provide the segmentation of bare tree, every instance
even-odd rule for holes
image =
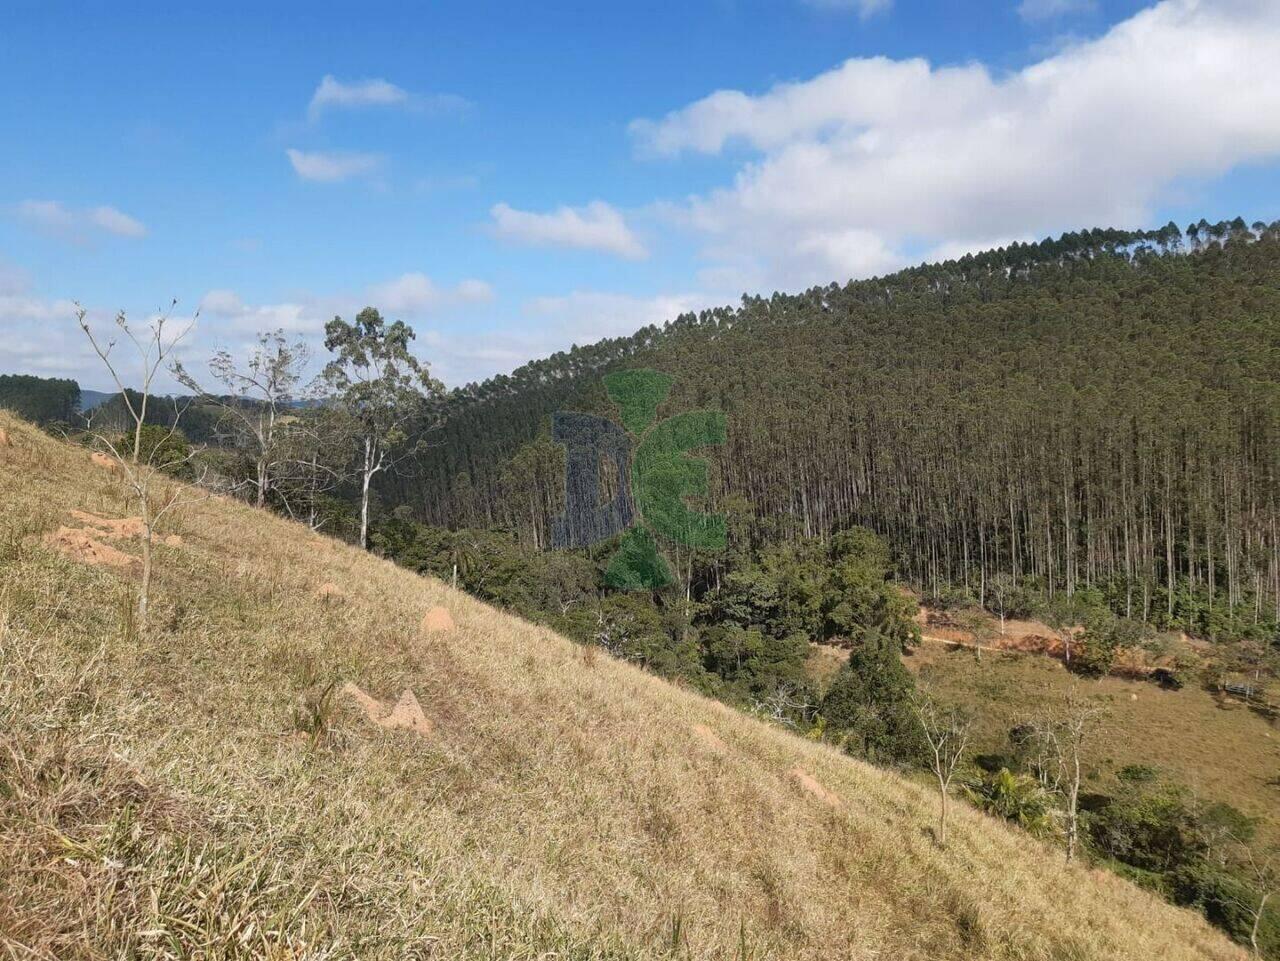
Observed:
[[[1259,854],[1243,841],[1236,841],[1235,859],[1244,875],[1252,886],[1254,897],[1234,896],[1231,901],[1251,920],[1250,943],[1255,957],[1262,957],[1258,938],[1260,928],[1269,903],[1280,891],[1280,852],[1273,849],[1263,854]]]
[[[112,356],[118,340],[101,340],[94,334],[84,308],[76,304],[76,319],[96,354],[106,367],[119,391],[130,420],[122,437],[89,424],[89,433],[95,446],[111,456],[132,497],[137,500],[143,529],[141,540],[143,566],[137,606],[140,625],[145,629],[148,620],[154,560],[154,545],[156,530],[163,519],[183,502],[179,488],[167,481],[165,475],[188,463],[197,451],[190,449],[175,458],[170,443],[178,435],[180,418],[185,410],[175,400],[172,421],[162,436],[144,450],[144,428],[155,379],[176,347],[194,327],[195,318],[176,334],[167,329],[175,300],[168,310],[143,327],[131,326],[123,311],[117,314],[114,322],[118,331],[137,350],[140,391],[132,392],[126,388],[117,363]]]
[[[321,514],[322,497],[339,486],[351,473],[351,450],[357,426],[342,407],[321,405],[297,412],[281,440],[274,490],[289,517],[305,522],[312,531],[320,531],[327,521]]]
[[[180,364],[175,366],[175,374],[181,383],[222,408],[225,422],[232,424],[232,436],[237,445],[250,448],[254,461],[254,476],[245,482],[254,488],[256,507],[264,507],[280,464],[283,418],[310,357],[310,350],[304,342],[288,343],[281,329],[259,334],[257,345],[250,351],[242,370],[228,350],[218,350],[209,362],[210,373],[226,390],[226,396],[209,395]]]
[[[788,727],[796,727],[795,718],[808,716],[812,709],[812,704],[794,684],[780,681],[763,697],[753,699],[752,709],[758,716]]]
[[[972,726],[972,719],[955,709],[942,707],[926,692],[920,692],[912,699],[911,708],[922,730],[931,752],[930,765],[937,782],[940,798],[939,822],[937,839],[939,846],[946,846],[947,840],[950,786],[969,745]]]
[[[1010,600],[1017,588],[1013,578],[1005,573],[997,573],[987,582],[987,590],[991,597],[998,613],[1000,624],[1000,635],[1004,637],[1006,625],[1006,614]]]
[[[1103,710],[1086,697],[1079,688],[1073,685],[1061,709],[1037,716],[1030,721],[1036,756],[1037,775],[1046,789],[1062,797],[1066,823],[1066,861],[1071,862],[1076,854],[1079,837],[1079,799],[1083,778],[1083,759],[1087,743],[1094,735],[1103,715]]]

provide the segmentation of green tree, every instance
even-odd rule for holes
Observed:
[[[846,735],[846,744],[857,744],[857,753],[874,762],[916,763],[923,757],[923,740],[910,706],[915,689],[914,680],[901,661],[901,644],[896,640],[873,630],[864,632],[851,651],[848,663],[835,676],[821,702],[820,710],[828,729]]]
[[[435,421],[435,404],[444,389],[408,349],[415,332],[400,320],[387,324],[376,308],[365,307],[350,324],[337,317],[325,325],[325,347],[336,356],[324,369],[327,383],[358,426],[359,446],[357,471],[360,479],[360,520],[359,543],[363,549],[368,547],[370,487],[377,474],[394,468],[414,448],[409,445],[409,424]]]

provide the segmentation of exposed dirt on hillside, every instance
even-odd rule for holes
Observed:
[[[789,774],[801,788],[825,804],[832,807],[839,807],[842,802],[839,796],[825,787],[801,767],[797,766],[791,769]]]
[[[728,750],[727,744],[713,731],[706,724],[696,723],[691,726],[691,730],[703,744],[712,749],[719,752],[723,752]]]
[[[63,526],[45,538],[45,543],[52,548],[77,561],[92,565],[124,570],[132,569],[141,564],[139,560],[96,538],[88,531],[82,529]]]
[[[348,681],[343,688],[343,693],[355,700],[370,721],[385,729],[405,729],[424,737],[429,736],[433,730],[433,724],[425,715],[413,691],[409,689],[404,690],[395,705],[389,708],[354,684]]]
[[[1065,646],[1060,633],[1041,621],[1033,620],[1007,619],[1002,626],[997,618],[983,616],[982,620],[984,637],[981,642],[983,649],[1012,650],[1061,658],[1065,653]],[[972,627],[962,623],[954,613],[921,607],[914,619],[920,625],[923,635],[929,639],[973,645],[979,643]],[[1072,633],[1078,633],[1082,628],[1072,627]]]
[[[429,610],[423,618],[421,625],[423,632],[434,633],[452,631],[455,626],[452,616],[447,608],[437,606]]]
[[[71,518],[87,528],[92,528],[96,535],[111,540],[142,538],[145,534],[145,525],[140,517],[130,517],[119,519],[112,519],[74,509],[70,514]]]

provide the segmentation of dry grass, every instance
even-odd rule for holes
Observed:
[[[927,837],[935,800],[921,787],[755,721],[606,657],[587,665],[574,645],[430,581],[251,509],[218,498],[190,506],[174,523],[184,545],[161,548],[152,629],[141,637],[130,621],[130,574],[74,562],[41,542],[76,509],[111,518],[131,513],[112,474],[88,469],[88,456],[0,416],[11,442],[0,458],[0,958],[557,959],[655,958],[792,959],[1237,959],[1244,955],[1199,919],[1102,872],[1062,865],[1058,854],[970,809],[955,812],[953,844],[942,852]],[[412,690],[433,727],[431,737],[375,726],[352,700],[327,694],[349,681],[385,704]],[[421,620],[436,605],[450,610],[455,630],[424,635]],[[326,583],[340,589],[326,604],[316,597]]]
[[[1260,821],[1261,833],[1280,841],[1280,727],[1237,701],[1218,697],[1192,685],[1180,691],[1163,690],[1152,683],[1109,677],[1094,681],[1076,678],[1060,662],[1046,657],[1019,653],[985,656],[979,664],[971,651],[950,649],[944,644],[924,643],[905,662],[945,699],[973,707],[978,718],[978,751],[1007,751],[1009,728],[1034,709],[1061,705],[1073,684],[1095,697],[1107,712],[1096,746],[1090,776],[1090,787],[1108,792],[1116,790],[1115,772],[1129,764],[1150,764],[1209,800],[1229,802]]]

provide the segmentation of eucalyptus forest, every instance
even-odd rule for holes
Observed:
[[[794,295],[744,297],[741,306],[683,316],[624,338],[571,350],[450,394],[415,466],[382,482],[385,507],[404,504],[428,524],[507,528],[532,548],[546,547],[551,520],[563,507],[563,454],[549,439],[550,414],[562,409],[612,413],[599,376],[617,368],[655,366],[676,378],[668,409],[717,408],[727,415],[728,443],[716,451],[709,502],[735,520],[731,531],[748,545],[820,538],[851,525],[869,526],[892,545],[899,573],[928,596],[959,586],[987,604],[1011,582],[1031,585],[1049,597],[1086,590],[1102,595],[1115,613],[1202,635],[1273,632],[1280,596],[1280,230],[1241,221],[1139,232],[1092,230]]]

